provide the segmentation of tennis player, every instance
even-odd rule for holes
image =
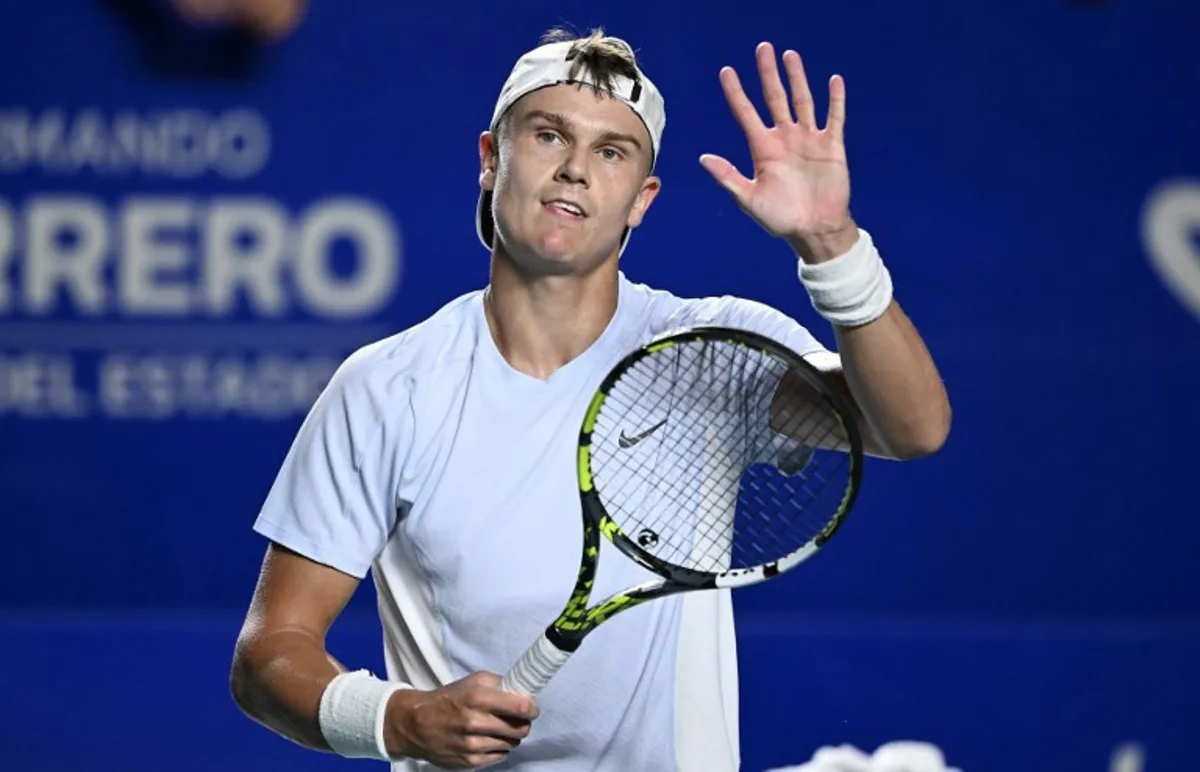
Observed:
[[[796,290],[834,327],[838,353],[827,350],[796,320],[762,304],[732,297],[687,299],[633,282],[619,269],[619,257],[661,189],[654,171],[662,149],[665,101],[626,43],[599,31],[579,40],[555,31],[515,63],[481,139],[477,233],[492,255],[488,286],[453,300],[420,324],[358,350],[345,361],[302,424],[254,526],[270,543],[234,658],[230,687],[238,704],[254,720],[304,746],[349,757],[392,761],[393,772],[502,765],[518,770],[724,772],[739,768],[738,695],[731,600],[725,590],[693,593],[644,604],[601,626],[535,700],[499,690],[500,677],[559,612],[575,581],[581,532],[573,453],[586,403],[607,370],[626,352],[669,328],[706,323],[740,327],[771,336],[828,370],[861,413],[867,450],[875,456],[908,460],[940,449],[951,423],[947,397],[927,349],[894,298],[891,280],[870,235],[850,218],[848,170],[843,142],[845,85],[834,77],[827,125],[819,129],[799,55],[783,53],[790,100],[770,44],[756,50],[771,122],[763,123],[731,68],[719,73],[724,93],[750,144],[754,175],[748,179],[718,155],[699,160],[749,216],[795,251]],[[341,666],[325,649],[326,633],[369,570],[375,580],[384,635],[385,677]],[[593,596],[625,588],[640,570],[630,560],[601,562]]]

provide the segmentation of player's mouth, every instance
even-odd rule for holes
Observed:
[[[575,202],[564,199],[554,199],[544,203],[544,207],[553,215],[578,220],[583,219],[587,217],[587,213],[582,206]]]

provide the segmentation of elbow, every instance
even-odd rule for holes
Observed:
[[[239,641],[234,653],[230,669],[228,684],[231,698],[240,710],[249,717],[254,718],[256,714],[257,694],[254,662],[246,641]]]
[[[250,713],[251,697],[251,682],[245,657],[236,652],[231,666],[228,685],[231,697],[240,710],[245,713]]]
[[[891,454],[894,459],[902,461],[914,460],[934,455],[942,449],[948,440],[951,424],[951,412],[947,404],[944,409],[940,410],[932,417],[912,427],[901,440],[889,443]]]

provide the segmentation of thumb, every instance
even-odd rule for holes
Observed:
[[[735,197],[740,203],[748,197],[752,183],[747,179],[727,160],[722,157],[710,154],[702,154],[699,159],[700,163],[714,178],[718,183]]]

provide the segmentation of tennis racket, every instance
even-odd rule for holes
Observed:
[[[846,402],[817,369],[776,341],[743,330],[720,327],[696,327],[665,334],[626,355],[608,374],[592,398],[583,419],[577,450],[577,477],[583,517],[582,557],[577,582],[562,613],[527,650],[502,680],[501,689],[534,696],[553,678],[588,634],[615,615],[650,600],[687,591],[750,586],[782,575],[819,551],[837,531],[853,505],[862,480],[861,433]],[[589,605],[600,552],[601,536],[657,578]]]

